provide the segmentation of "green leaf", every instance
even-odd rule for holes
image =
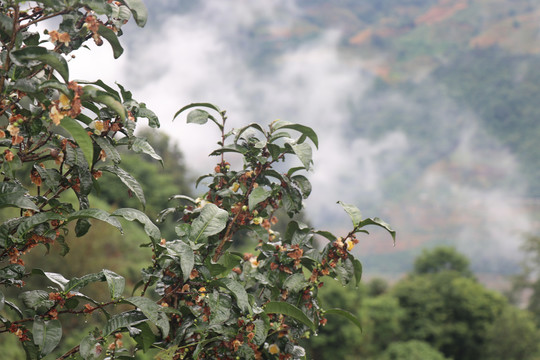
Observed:
[[[307,316],[304,312],[295,306],[285,302],[269,302],[264,306],[264,310],[266,314],[270,314],[274,313],[281,314],[288,316],[300,322],[309,327],[312,331],[316,331],[317,329],[315,325]]]
[[[117,274],[110,270],[104,269],[102,271],[105,278],[107,282],[111,298],[114,299],[121,297],[123,293],[125,285],[125,278]]]
[[[105,281],[105,277],[102,271],[98,273],[86,274],[79,278],[75,277],[70,280],[65,286],[65,293],[72,291],[78,291],[88,285],[92,283]]]
[[[19,185],[9,182],[2,182],[0,185],[0,209],[6,207],[16,207],[24,209],[28,209],[36,211],[39,211],[39,209],[27,194],[27,190]]]
[[[332,308],[334,309],[329,309],[324,311],[325,316],[326,315],[330,314],[331,315],[338,315],[345,318],[349,320],[354,324],[362,331],[362,326],[360,320],[353,314],[348,311],[342,309],[336,308]]]
[[[75,120],[66,116],[61,120],[60,125],[66,130],[67,130],[79,146],[84,154],[87,163],[90,165],[93,163],[93,146],[92,141],[86,130]]]
[[[254,321],[253,322],[255,326],[254,332],[255,336],[254,335],[253,341],[255,344],[259,346],[263,344],[266,340],[270,327],[269,322],[267,316],[265,318],[266,322],[262,319],[258,319]]]
[[[208,103],[193,103],[183,107],[174,114],[173,120],[179,115],[183,112],[191,108],[198,107],[204,107],[209,108],[216,111],[221,114],[222,112],[218,107],[212,104]]]
[[[47,188],[54,192],[57,190],[62,178],[62,176],[57,169],[47,169],[37,164],[34,164],[34,168],[38,173]]]
[[[107,159],[110,159],[113,163],[117,164],[121,162],[121,157],[118,151],[115,147],[111,142],[111,139],[107,137],[96,136],[92,138],[94,139],[94,140],[97,144],[105,153],[107,157]]]
[[[310,166],[313,161],[312,160],[312,150],[310,145],[306,143],[297,144],[293,143],[289,143],[288,145],[290,146],[305,168],[309,170]]]
[[[161,239],[161,233],[158,227],[148,218],[146,214],[138,210],[130,208],[122,208],[113,212],[110,216],[120,216],[129,221],[136,221],[143,225],[144,230],[149,237],[155,241],[159,242]]]
[[[105,211],[100,209],[94,208],[85,209],[81,210],[71,213],[67,220],[69,222],[78,219],[82,219],[91,218],[103,221],[108,223],[114,226],[122,233],[123,233],[122,227],[118,220],[110,215]]]
[[[343,208],[349,215],[352,221],[355,228],[358,227],[359,224],[362,219],[362,216],[360,211],[356,206],[349,204],[344,203],[341,201],[336,202],[341,205]]]
[[[40,63],[44,63],[50,66],[58,72],[66,82],[69,81],[69,69],[66,60],[59,54],[53,51],[47,50],[46,48],[38,46],[27,46],[27,47],[10,52],[10,56],[14,63],[19,66],[33,67],[39,65]]]
[[[298,292],[305,288],[307,284],[307,282],[303,274],[304,273],[297,273],[291,275],[284,281],[283,286],[286,290],[287,289],[291,292],[297,293]]]
[[[108,3],[97,0],[83,0],[81,2],[89,7],[93,10],[98,14],[102,15],[106,15],[110,14],[112,10],[110,5]]]
[[[96,351],[96,347],[99,343],[98,338],[97,340],[93,334],[89,334],[83,338],[80,344],[79,351],[80,354],[84,360],[93,360],[98,359],[100,355],[98,351]]]
[[[348,257],[347,259],[343,261],[334,268],[334,270],[337,274],[343,286],[347,285],[352,279],[355,274],[355,270],[354,266],[352,262]]]
[[[64,290],[66,285],[70,282],[64,276],[58,273],[48,272],[44,272],[43,270],[39,269],[32,269],[32,274],[42,275],[46,277],[52,282],[56,284],[60,287],[61,290]]]
[[[146,7],[142,1],[140,0],[122,0],[125,5],[130,9],[134,17],[136,22],[139,27],[144,27],[146,23],[148,15],[148,12]]]
[[[46,321],[42,318],[37,315],[34,319],[33,330],[32,330],[34,342],[35,345],[39,346],[42,355],[46,355],[52,352],[56,347],[59,343],[62,337],[62,330],[61,323],[57,320],[52,320]]]
[[[210,326],[215,325],[220,325],[224,323],[229,319],[232,307],[231,298],[226,295],[220,293],[216,291],[208,296],[208,304],[210,308]]]
[[[249,194],[248,202],[249,210],[252,211],[255,207],[256,205],[265,200],[271,195],[271,191],[267,190],[262,187],[258,187],[254,189],[253,189],[250,195]]]
[[[20,237],[27,233],[29,230],[38,225],[52,220],[63,220],[64,218],[62,215],[50,212],[46,212],[44,213],[38,213],[29,217],[25,217],[23,221],[20,224],[15,235],[16,237]]]
[[[356,281],[356,287],[360,283],[363,271],[362,264],[358,259],[354,259],[350,260],[352,261],[354,268],[354,273]]]
[[[139,138],[135,138],[135,139],[132,145],[132,150],[136,152],[137,153],[142,153],[146,154],[150,156],[156,160],[160,161],[163,166],[163,161],[161,157],[156,153],[154,149],[145,139]]]
[[[257,123],[251,123],[237,130],[237,131],[234,142],[236,143],[242,134],[242,133],[251,128],[254,128],[258,130],[263,134],[266,135],[265,132],[261,126]]]
[[[138,117],[147,118],[149,123],[148,123],[150,127],[154,128],[158,128],[160,127],[160,123],[158,118],[156,114],[152,111],[146,108],[145,106],[146,105],[142,103],[138,105],[141,107],[139,107],[137,115]]]
[[[297,185],[300,190],[302,193],[303,198],[306,199],[310,194],[312,190],[312,187],[310,182],[305,176],[301,175],[297,175],[291,178],[291,179],[295,185]]]
[[[124,50],[121,45],[114,31],[105,26],[101,24],[100,23],[98,30],[98,34],[100,35],[108,41],[111,46],[113,50],[113,55],[115,59],[119,57],[120,57]]]
[[[37,311],[44,312],[54,305],[54,301],[49,299],[49,293],[45,291],[41,290],[33,290],[31,291],[27,291],[20,294],[19,297],[20,299],[26,307],[33,309]]]
[[[125,300],[139,308],[149,320],[161,329],[164,338],[168,336],[169,330],[169,322],[167,316],[162,312],[161,307],[151,300],[147,298],[139,297],[132,297]]]
[[[52,88],[60,91],[66,95],[70,95],[71,90],[69,90],[69,89],[65,83],[62,83],[55,79],[50,79],[52,80],[47,80],[39,84],[38,89],[40,91],[48,88]]]
[[[271,124],[271,127],[274,131],[280,129],[292,129],[300,132],[311,140],[318,149],[318,138],[314,130],[309,127],[302,125],[289,122],[282,120],[277,120]]]
[[[214,204],[206,204],[203,208],[199,216],[193,221],[191,229],[190,238],[195,242],[219,233],[225,228],[228,218],[228,211],[219,208]]]
[[[104,337],[109,335],[118,329],[125,328],[129,326],[133,326],[141,323],[149,319],[147,317],[142,311],[134,310],[123,312],[112,316],[107,323],[103,331]]]
[[[140,332],[132,338],[137,342],[139,348],[141,348],[144,352],[148,351],[155,341],[156,339],[155,335],[150,327],[146,321],[135,326]]]
[[[389,224],[376,217],[377,218],[369,218],[364,220],[360,222],[356,228],[359,229],[367,225],[375,225],[383,228],[389,232],[393,239],[393,243],[395,247],[396,235],[396,231],[392,230]]]
[[[236,299],[237,301],[237,305],[241,311],[251,313],[251,307],[248,300],[248,296],[246,291],[244,287],[238,282],[232,279],[228,278],[224,278],[216,281],[221,285],[229,290]]]
[[[111,173],[117,176],[128,188],[132,193],[133,192],[145,208],[146,202],[142,188],[135,178],[130,174],[118,166],[114,165],[115,166],[106,166],[99,168],[99,170],[106,171]]]
[[[81,96],[81,100],[88,101],[88,100],[96,102],[103,104],[114,111],[119,115],[122,120],[126,120],[126,112],[124,106],[113,96],[106,92],[100,90],[91,85],[83,86],[83,95]]]
[[[5,299],[4,295],[0,290],[0,311],[4,308],[5,304]]]
[[[187,123],[204,124],[207,122],[210,117],[210,114],[206,111],[198,109],[195,109],[188,113],[187,118]]]
[[[192,270],[194,266],[194,251],[189,245],[184,242],[180,240],[175,241],[166,243],[169,254],[178,258],[178,260],[180,263],[182,271],[184,281],[188,280]]]
[[[337,240],[336,236],[328,231],[324,231],[320,230],[321,231],[317,231],[314,233],[320,235],[332,242],[336,240]]]

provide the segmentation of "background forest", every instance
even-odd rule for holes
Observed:
[[[108,45],[95,49],[103,53],[103,63],[86,61],[84,48],[71,63],[75,77],[123,83],[158,114],[165,132],[150,130],[141,133],[163,159],[163,166],[148,156],[125,154],[121,165],[141,183],[147,200],[146,213],[155,220],[160,210],[169,206],[168,197],[179,192],[199,196],[193,185],[195,174],[208,172],[217,162],[207,156],[211,147],[201,133],[170,121],[179,104],[205,100],[226,107],[234,125],[277,118],[304,122],[320,133],[322,151],[314,155],[313,192],[302,218],[339,231],[349,224],[341,212],[322,206],[330,200],[349,198],[368,215],[377,214],[389,221],[399,233],[395,249],[377,230],[354,249],[364,265],[364,278],[359,289],[345,289],[329,280],[322,295],[323,303],[352,311],[362,320],[363,332],[344,319],[330,316],[324,330],[304,343],[310,359],[540,359],[540,230],[538,221],[540,213],[540,111],[536,103],[540,95],[540,6],[533,0],[318,1],[314,0],[278,1],[268,4],[226,3],[211,0],[202,2],[153,0],[149,6],[149,20],[144,30],[131,29],[122,40],[127,53],[114,65]],[[24,262],[38,269],[45,260],[56,265],[48,270],[78,276],[106,267],[134,280],[149,254],[149,248],[140,247],[145,233],[126,222],[124,237],[106,224],[95,223],[88,236],[94,240],[73,248],[67,257],[60,257],[60,249],[34,251]],[[95,200],[110,208],[140,207],[117,178],[106,173],[109,184]],[[24,357],[14,340],[0,345],[8,359]],[[158,223],[164,237],[174,236],[173,222]],[[67,337],[58,354],[73,346]],[[87,253],[102,253],[98,261],[88,259]]]

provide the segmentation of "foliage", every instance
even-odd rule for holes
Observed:
[[[468,258],[457,252],[454,247],[439,246],[430,250],[424,249],[421,254],[415,259],[414,266],[414,273],[419,274],[423,274],[438,273],[442,271],[454,271],[465,277],[472,277],[472,273],[469,267],[469,262]]]
[[[338,308],[326,309],[319,304],[318,292],[326,275],[344,284],[359,285],[363,266],[350,252],[358,241],[355,235],[371,224],[384,228],[395,238],[395,232],[379,218],[363,218],[355,206],[339,202],[352,221],[352,230],[340,238],[326,231],[317,231],[300,222],[290,220],[282,235],[271,229],[277,220],[275,213],[280,207],[291,217],[299,213],[312,188],[303,172],[312,166],[312,144],[318,147],[318,138],[310,127],[277,120],[265,128],[255,122],[235,131],[226,129],[226,113],[213,105],[204,103],[187,105],[177,115],[189,109],[187,123],[215,123],[221,131],[219,146],[211,155],[221,157],[213,172],[196,180],[208,182],[208,191],[196,200],[182,194],[170,198],[176,205],[160,212],[160,221],[174,213],[179,221],[173,240],[163,238],[157,226],[141,210],[125,207],[107,213],[102,205],[91,207],[91,195],[109,191],[110,180],[102,176],[104,172],[115,175],[144,208],[147,200],[137,179],[121,165],[127,149],[136,153],[143,153],[158,161],[163,160],[145,138],[134,135],[139,119],[146,118],[152,128],[160,125],[155,115],[119,84],[117,90],[102,82],[70,81],[66,56],[92,39],[98,46],[108,41],[116,58],[124,52],[117,38],[132,15],[139,27],[146,23],[147,10],[140,0],[103,1],[97,0],[42,1],[30,2],[0,1],[1,80],[0,145],[3,149],[1,160],[0,207],[17,211],[0,225],[0,284],[4,285],[0,297],[0,333],[13,334],[19,339],[28,359],[40,359],[52,353],[62,340],[64,324],[77,315],[103,314],[106,319],[58,359],[77,354],[84,359],[111,358],[133,358],[137,352],[154,348],[165,349],[156,356],[160,359],[195,358],[302,358],[306,352],[297,342],[326,323],[326,315],[337,315],[360,325],[354,314]],[[126,297],[126,278],[109,269],[68,277],[48,269],[26,269],[22,256],[41,244],[47,249],[59,245],[63,256],[70,251],[65,237],[70,231],[80,238],[88,233],[94,219],[123,230],[119,218],[140,224],[149,240],[143,245],[152,249],[151,265],[142,271],[142,279]],[[230,250],[231,243],[247,234],[258,242],[252,254],[240,254]],[[44,35],[30,31],[33,25],[58,16],[57,30],[47,30]],[[99,283],[106,283],[107,299],[90,297],[87,289]],[[314,240],[317,235],[330,241],[321,251],[315,247]],[[299,161],[295,168],[279,164],[292,155]],[[236,170],[224,159],[227,154],[243,164]],[[15,290],[19,300],[5,298]],[[99,256],[89,247],[88,257]],[[31,290],[27,284],[42,280]],[[140,287],[140,296],[133,295]]]
[[[540,336],[540,332],[537,328],[533,318],[530,313],[522,310],[507,306],[497,319],[487,328],[486,339],[486,345],[483,351],[482,358],[486,359],[495,360],[512,359],[517,360],[538,359]]]
[[[397,342],[390,345],[387,350],[386,349],[378,360],[414,360],[419,359],[442,360],[447,359],[441,353],[425,342],[417,340],[410,340],[405,342]]]
[[[392,292],[405,312],[402,322],[403,329],[408,329],[404,335],[405,340],[413,339],[426,341],[448,357],[459,359],[478,359],[481,352],[486,342],[486,330],[489,326],[498,316],[506,304],[505,299],[497,293],[486,289],[474,279],[462,277],[457,273],[448,271],[433,274],[415,275],[401,281],[394,287]]]

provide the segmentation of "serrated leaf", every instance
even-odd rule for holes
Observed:
[[[347,319],[357,326],[362,332],[362,326],[360,320],[353,314],[348,311],[342,309],[336,308],[334,308],[332,309],[325,310],[325,315],[329,314],[334,315],[338,315]]]
[[[359,224],[362,219],[362,216],[360,211],[356,206],[349,204],[343,203],[341,200],[336,203],[340,204],[350,217],[353,223],[353,226],[356,228]]]
[[[148,15],[148,12],[146,7],[142,1],[140,0],[122,0],[126,6],[130,9],[134,17],[136,22],[139,27],[144,27],[146,23]]]
[[[203,208],[199,216],[193,221],[191,229],[190,238],[195,242],[199,241],[210,236],[217,234],[225,228],[228,218],[228,212],[219,208],[214,204],[206,204]]]
[[[254,189],[253,189],[248,198],[248,202],[249,210],[252,211],[255,207],[257,205],[265,200],[271,195],[271,191],[267,190],[262,187],[258,187]]]
[[[262,319],[258,319],[254,321],[253,320],[254,326],[255,325],[253,342],[257,345],[259,346],[263,344],[266,340],[270,327],[269,322]],[[266,319],[267,320],[267,316]]]
[[[238,282],[232,279],[228,278],[224,278],[217,281],[219,284],[228,289],[237,301],[237,305],[241,311],[251,313],[251,306],[250,306],[247,293],[244,287]]]
[[[160,328],[163,334],[163,337],[167,337],[169,330],[169,321],[166,315],[161,311],[161,307],[151,300],[147,298],[139,297],[133,297],[126,299],[126,301],[138,307],[150,321]]]
[[[110,295],[113,300],[122,296],[125,286],[125,278],[117,274],[110,270],[104,269],[102,271],[104,275],[108,285]]]
[[[337,274],[343,286],[347,285],[352,279],[355,274],[355,270],[354,266],[352,262],[348,257],[347,259],[338,264],[334,269],[334,270]]]
[[[111,214],[111,216],[120,216],[129,221],[136,221],[143,225],[144,230],[149,237],[155,241],[161,241],[161,233],[158,227],[148,218],[146,214],[138,210],[130,208],[122,208],[118,209]]]
[[[183,276],[183,280],[186,281],[188,280],[192,270],[194,266],[194,252],[192,248],[187,244],[181,240],[165,243],[169,253],[170,254],[178,258],[181,266]]]
[[[38,346],[42,355],[46,355],[52,352],[56,347],[59,343],[62,337],[62,330],[61,323],[57,320],[50,320],[46,321],[42,318],[37,315],[34,319],[33,329],[32,329],[34,344]]]
[[[134,193],[144,207],[146,206],[146,202],[142,188],[135,178],[130,174],[121,168],[115,165],[116,166],[106,166],[99,168],[99,170],[106,171],[111,173],[115,175],[128,187],[130,191]]]
[[[26,47],[11,52],[10,56],[14,63],[19,66],[25,66],[32,67],[43,63],[50,66],[59,73],[66,82],[69,81],[69,70],[67,62],[61,55],[53,51],[47,50],[46,48],[38,46],[26,46]]]
[[[68,131],[75,141],[79,146],[83,153],[87,163],[92,165],[93,161],[93,147],[91,139],[86,130],[75,120],[66,116],[62,118],[60,123],[61,127]]]
[[[316,331],[317,329],[315,325],[307,316],[304,312],[295,306],[291,304],[284,302],[270,302],[264,305],[264,310],[266,314],[270,314],[274,313],[281,314],[288,316],[300,322],[309,327],[312,331]]]
[[[101,24],[100,23],[98,30],[98,34],[100,35],[108,41],[111,46],[113,50],[113,55],[115,59],[121,56],[124,50],[119,41],[114,31],[105,26]]]
[[[105,211],[101,209],[93,208],[88,208],[90,209],[85,209],[74,212],[70,214],[67,220],[69,222],[78,219],[82,219],[91,218],[99,220],[106,222],[115,227],[123,234],[123,230],[121,225],[117,219],[111,216]]]

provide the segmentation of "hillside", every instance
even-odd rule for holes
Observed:
[[[341,200],[356,203],[366,216],[381,216],[399,230],[396,248],[378,234],[362,242],[359,250],[364,256],[366,273],[399,274],[410,269],[413,257],[424,247],[452,243],[471,258],[473,270],[493,277],[516,272],[521,255],[518,248],[525,235],[539,232],[540,148],[536,145],[540,132],[540,114],[535,100],[540,97],[540,5],[531,0],[433,0],[325,1],[305,0],[258,3],[207,1],[203,3],[180,1],[174,5],[162,0],[151,7],[147,36],[127,38],[133,65],[118,71],[159,115],[165,127],[180,144],[194,175],[212,168],[212,160],[205,157],[211,146],[192,129],[167,124],[180,105],[196,101],[212,101],[227,109],[233,126],[259,120],[262,124],[278,118],[306,123],[320,133],[321,147],[315,159],[315,172],[310,175],[315,189],[306,209],[307,217],[320,228],[346,231],[348,219],[336,209],[328,209],[325,204]],[[165,46],[167,40],[176,43],[176,47]],[[148,63],[164,70],[150,70]],[[175,57],[174,64],[163,61]]]

